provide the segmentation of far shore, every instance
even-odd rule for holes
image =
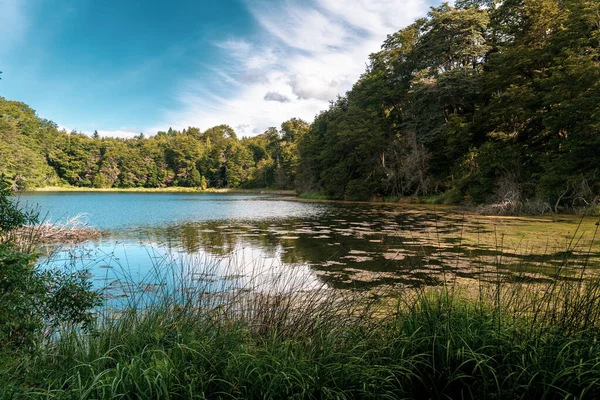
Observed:
[[[100,188],[78,187],[54,186],[50,187],[37,188],[28,190],[32,192],[126,192],[149,193],[200,193],[241,194],[268,194],[292,196],[296,196],[298,194],[293,190],[259,189],[229,189],[225,188],[215,189],[209,189],[203,190],[198,188],[184,187],[142,188]]]
[[[304,193],[300,194],[294,190],[283,190],[263,188],[261,189],[245,189],[211,188],[204,190],[198,188],[188,187],[177,187],[147,188],[143,187],[139,188],[99,188],[64,186],[47,186],[49,187],[36,188],[25,191],[28,192],[79,192],[108,193],[188,193],[211,194],[256,194],[279,195],[281,200],[307,202],[338,203],[393,205],[412,206],[442,209],[447,209],[456,208],[455,205],[426,204],[415,197],[400,197],[393,200],[382,198],[375,198],[367,201],[349,200],[332,199],[320,194],[310,193]]]
[[[332,199],[322,194],[313,192],[299,193],[294,190],[283,190],[263,188],[259,189],[247,189],[211,188],[204,190],[198,188],[184,187],[140,188],[100,188],[57,186],[29,189],[25,192],[84,192],[107,193],[188,193],[211,194],[255,194],[278,195],[280,200],[320,203],[345,203],[400,206],[441,210],[459,210],[464,213],[477,214],[484,216],[502,218],[553,217],[569,217],[586,215],[592,218],[597,218],[597,212],[557,213],[553,212],[543,213],[512,213],[498,214],[483,211],[481,207],[472,206],[466,207],[454,204],[442,204],[431,201],[427,198],[413,196],[399,197],[376,197],[365,201]]]
[[[25,191],[28,192],[121,192],[144,193],[190,193],[221,194],[266,194],[286,196],[281,198],[281,200],[289,200],[307,202],[342,203],[365,204],[407,205],[422,206],[431,206],[445,208],[454,208],[457,206],[451,205],[437,205],[425,203],[416,197],[398,197],[391,200],[383,198],[375,198],[365,201],[332,199],[320,194],[310,193],[299,193],[294,190],[283,190],[263,188],[251,189],[231,188],[211,188],[203,190],[198,188],[190,187],[181,187],[173,186],[169,187],[153,188],[138,187],[134,188],[99,188],[67,186],[47,186],[49,187],[36,188]]]

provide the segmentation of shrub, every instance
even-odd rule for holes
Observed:
[[[32,211],[22,210],[17,207],[17,205],[12,197],[12,185],[4,175],[0,175],[0,241],[5,241],[9,232],[28,223],[34,223],[38,222],[37,214]]]
[[[87,329],[93,321],[93,316],[89,310],[100,305],[100,294],[92,290],[86,271],[64,271],[56,269],[42,269],[36,266],[37,257],[33,254],[27,254],[17,249],[10,233],[25,224],[38,222],[35,213],[20,209],[12,197],[10,186],[7,180],[1,175],[0,180],[0,261],[0,346],[20,348],[32,343],[39,334],[50,334],[56,327],[66,324],[77,324]]]

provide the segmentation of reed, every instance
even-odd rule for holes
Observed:
[[[78,243],[91,240],[95,240],[102,236],[102,231],[88,225],[87,216],[84,214],[79,214],[74,217],[70,218],[63,222],[51,222],[47,221],[40,224],[30,225],[26,225],[16,230],[11,234],[15,237],[12,240],[21,248],[29,249],[31,246],[23,246],[32,244],[36,245],[40,244],[61,243]]]
[[[549,399],[600,398],[600,278],[588,263],[589,257],[572,257],[578,244],[576,232],[553,279],[531,280],[531,273],[499,273],[508,267],[500,256],[488,267],[495,271],[465,285],[450,276],[438,287],[397,288],[386,296],[375,297],[363,292],[333,290],[309,277],[301,268],[266,265],[263,259],[185,257],[176,262],[165,257],[157,259],[153,272],[142,282],[133,283],[124,265],[116,285],[125,295],[102,307],[96,328],[86,333],[71,325],[31,353],[0,356],[0,398],[128,399],[187,398],[281,399],[288,398],[327,399],[375,398],[380,399],[420,398],[424,399],[461,398]]]

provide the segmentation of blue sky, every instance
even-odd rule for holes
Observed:
[[[294,116],[310,120],[333,99],[346,91],[364,70],[368,54],[377,50],[386,36],[425,14],[430,6],[427,0],[185,0],[170,1],[138,0],[0,0],[0,68],[3,72],[0,84],[0,96],[25,102],[37,110],[40,116],[51,119],[65,129],[89,133],[95,130],[106,136],[132,136],[141,132],[152,135],[158,130],[196,126],[204,129],[223,123],[231,125],[240,135],[251,136]]]

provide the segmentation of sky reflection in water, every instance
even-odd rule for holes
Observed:
[[[278,197],[255,195],[219,195],[160,193],[45,193],[25,196],[22,200],[37,204],[53,221],[87,212],[89,224],[107,231],[102,239],[72,248],[67,246],[52,258],[53,265],[68,265],[90,269],[96,286],[111,285],[116,281],[158,283],[176,275],[191,281],[200,282],[209,290],[224,290],[249,286],[282,290],[294,280],[293,290],[313,288],[320,285],[348,289],[369,289],[385,285],[434,285],[450,279],[491,279],[499,256],[503,261],[503,273],[518,273],[534,281],[549,279],[563,261],[569,238],[577,229],[576,219],[494,219],[462,214],[447,208],[285,201]],[[579,250],[570,255],[576,261],[588,257],[585,237]],[[589,236],[595,221],[586,221],[578,232]],[[593,245],[590,258],[595,264],[600,257],[598,247]],[[498,236],[502,235],[502,245],[498,244]]]

